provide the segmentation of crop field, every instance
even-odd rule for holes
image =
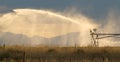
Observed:
[[[7,46],[4,48],[5,47],[0,47],[0,62],[120,62],[120,48],[118,47],[76,47],[78,48],[72,47],[30,47],[14,46]]]

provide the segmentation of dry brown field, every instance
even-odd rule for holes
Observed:
[[[31,47],[15,46],[8,46],[4,47],[0,47],[0,62],[120,62],[120,47],[76,47],[78,48],[72,47]]]

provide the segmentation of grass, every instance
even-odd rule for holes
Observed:
[[[79,48],[71,47],[50,47],[52,48],[48,47],[30,47],[14,46],[6,46],[5,48],[1,47],[0,48],[0,61],[5,61],[6,59],[8,60],[9,58],[9,62],[11,61],[12,62],[16,61],[15,62],[21,61],[19,62],[29,61],[34,62],[35,59],[37,61],[35,62],[39,62],[42,61],[40,62],[47,60],[51,61],[52,60],[63,60],[63,61],[64,62],[64,60],[70,60],[68,62],[71,60],[72,62],[77,61],[81,61],[85,59],[91,61],[94,59],[100,60],[107,60],[107,59],[105,59],[106,57],[109,59],[108,60],[112,61],[118,60],[118,62],[120,61],[120,48],[118,47],[77,47]],[[53,62],[57,62],[59,61],[55,61]]]

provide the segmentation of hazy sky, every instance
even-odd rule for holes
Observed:
[[[15,8],[36,8],[41,9],[39,8],[46,9],[52,9],[58,11],[63,11],[68,8],[70,9],[71,8],[76,8],[78,13],[80,10],[82,13],[86,15],[95,19],[104,18],[105,18],[109,11],[111,10],[115,10],[119,11],[120,9],[120,0],[0,0],[0,11],[1,13],[10,11],[11,10]]]

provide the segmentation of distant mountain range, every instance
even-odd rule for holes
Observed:
[[[31,46],[35,46],[39,45],[40,47],[40,45],[55,46],[74,46],[75,44],[75,43],[79,42],[79,35],[80,33],[79,32],[75,32],[69,33],[65,35],[58,36],[50,38],[46,38],[38,36],[30,37],[29,37],[25,35],[20,34],[16,34],[8,32],[2,32],[0,35],[0,44],[3,45],[1,44],[12,45],[20,45]]]

